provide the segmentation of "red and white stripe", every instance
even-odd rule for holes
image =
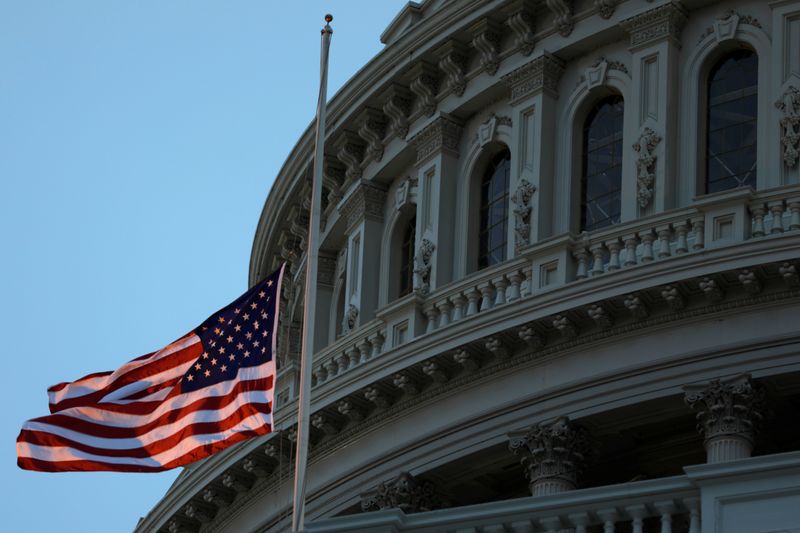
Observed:
[[[191,463],[242,440],[271,432],[275,363],[270,361],[258,366],[240,368],[235,378],[187,393],[181,392],[180,380],[203,351],[199,336],[191,333],[161,350],[130,361],[115,371],[92,374],[71,383],[58,384],[49,389],[51,415],[30,420],[24,424],[17,441],[18,465],[25,469],[45,471],[75,471],[98,470],[123,471],[160,471]]]

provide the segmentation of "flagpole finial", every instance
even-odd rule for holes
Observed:
[[[334,17],[330,14],[326,14],[324,18],[327,23],[328,23],[332,22],[333,18]]]
[[[324,34],[328,34],[329,35],[333,33],[333,31],[330,25],[330,21],[331,23],[334,17],[330,14],[326,14],[324,18],[325,18],[326,23],[324,27],[321,32],[324,36]]]

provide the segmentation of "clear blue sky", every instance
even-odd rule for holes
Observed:
[[[2,450],[0,500],[3,532],[129,532],[165,492],[179,471],[157,474],[68,473],[48,474],[21,471],[16,465],[15,439],[23,420],[47,413],[46,387],[93,372],[107,370],[176,339],[246,289],[249,254],[258,217],[273,179],[291,148],[314,116],[318,86],[319,34],[325,12],[333,12],[335,33],[331,53],[330,96],[380,49],[379,35],[406,1],[365,1],[55,0],[0,0],[0,317],[2,377]]]

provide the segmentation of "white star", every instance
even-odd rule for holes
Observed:
[[[187,381],[191,382],[192,380],[193,382],[193,377],[190,373],[188,376],[187,374]]]
[[[249,314],[245,313],[244,315],[243,313],[243,319],[245,320],[249,320]]]
[[[205,377],[210,377],[210,371],[208,370],[207,369],[204,373]]]
[[[260,298],[264,298],[266,295],[267,294],[263,291],[260,291],[258,295],[259,295]]]
[[[241,350],[245,347],[244,346],[241,342],[236,345],[237,349]]]
[[[217,360],[218,359],[214,358],[211,361],[212,366],[217,364]]]
[[[232,361],[235,359],[235,355],[234,354],[230,354],[232,355],[229,355],[229,360]]]
[[[233,341],[233,337],[232,336],[228,336],[226,339],[228,343],[231,343]]]
[[[238,308],[234,310],[234,313],[238,315],[240,312],[240,308],[239,310]]]
[[[250,340],[252,338],[252,334],[251,332],[247,332],[245,336],[246,336],[247,340]]]
[[[218,319],[219,322],[221,323],[225,323],[225,318],[222,316],[221,315]]]
[[[246,358],[249,357],[250,353],[249,351],[245,351],[244,353],[244,357]]]
[[[199,371],[200,369],[201,371],[202,366],[198,363],[194,365],[194,368]]]
[[[262,336],[266,337],[268,333],[269,332],[265,329],[263,330],[262,331]]]
[[[227,370],[227,366],[223,364],[224,365],[221,365],[220,369],[223,373],[224,372]]]
[[[234,328],[236,332],[239,332],[241,330],[241,326],[237,324]]]
[[[265,353],[266,349],[266,347],[262,347],[261,352],[262,354]]]
[[[254,341],[253,345],[254,347],[258,347],[259,345],[259,341],[257,340],[255,341]]]
[[[268,280],[267,285],[268,287],[272,287],[273,283],[273,281],[272,280]]]
[[[226,353],[225,352],[225,348],[224,347],[220,347],[219,349],[219,353],[222,354]]]
[[[262,311],[261,316],[263,320],[267,320],[268,318],[268,314],[264,312],[263,313]]]
[[[207,352],[204,352],[202,355],[202,356],[204,359],[208,359],[209,355]]]
[[[251,306],[250,304],[251,309],[255,310],[257,307],[257,305],[254,301],[252,304],[251,302]]]
[[[253,325],[254,327],[254,329],[258,330],[259,328],[259,322],[256,320]]]

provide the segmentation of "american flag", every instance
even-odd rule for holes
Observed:
[[[229,305],[215,313],[193,331],[158,351],[130,361],[115,371],[91,374],[70,383],[61,383],[48,388],[50,415],[26,421],[17,439],[18,465],[24,469],[43,471],[106,471],[151,472],[167,470],[202,459],[233,444],[271,431],[278,307],[283,266]]]

